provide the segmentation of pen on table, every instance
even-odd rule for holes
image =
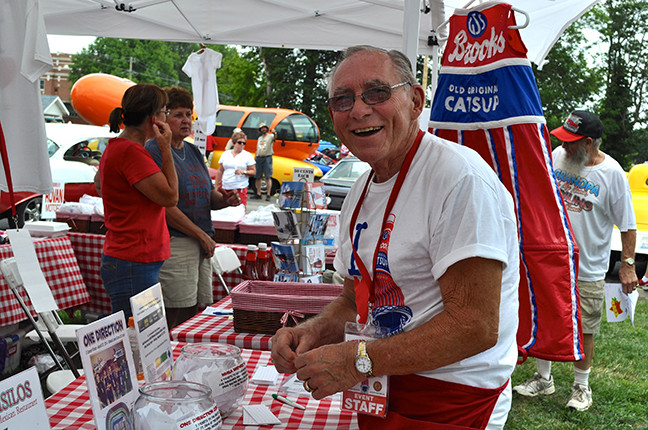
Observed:
[[[290,406],[300,409],[305,410],[305,407],[302,405],[292,401],[284,397],[277,394],[272,394],[273,398],[282,402]]]
[[[209,311],[210,316],[211,315],[218,316],[233,316],[233,313],[230,311]]]

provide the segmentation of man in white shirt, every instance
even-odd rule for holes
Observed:
[[[622,260],[619,275],[625,294],[630,293],[638,286],[634,263],[634,255],[636,236],[636,222],[628,180],[619,163],[599,149],[602,140],[603,124],[597,116],[585,110],[574,110],[563,125],[550,133],[564,143],[553,151],[554,171],[580,252],[578,280],[582,322],[584,359],[574,364],[574,383],[566,407],[583,412],[592,405],[592,392],[588,381],[594,348],[594,334],[599,334],[604,298],[605,275],[608,269],[612,231],[615,224],[621,232],[622,248]],[[532,397],[542,394],[551,394],[555,392],[550,361],[537,359],[538,372],[529,380],[512,388],[519,394]]]

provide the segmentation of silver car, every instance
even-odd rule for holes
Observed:
[[[351,187],[360,176],[370,168],[369,164],[360,160],[356,157],[351,156],[342,159],[328,172],[319,181],[324,184],[326,194],[330,199],[328,206],[329,209],[334,209],[339,210]]]

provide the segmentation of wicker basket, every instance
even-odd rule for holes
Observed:
[[[234,331],[242,333],[250,333],[273,334],[283,326],[281,320],[286,314],[286,326],[295,326],[295,320],[300,322],[318,314],[322,309],[336,298],[342,290],[342,285],[332,284],[290,283],[281,283],[266,281],[244,281],[233,289],[231,293],[234,321]],[[303,318],[296,315],[296,313],[303,314]]]
[[[240,221],[220,221],[212,220],[212,224],[215,230],[214,234],[212,238],[216,243],[220,243],[229,244],[239,243],[239,235],[238,226]]]
[[[279,241],[274,225],[264,225],[239,223],[240,241],[241,244],[252,244],[257,245],[260,241],[269,244],[274,241]]]
[[[74,213],[60,212],[56,212],[56,222],[60,222],[67,223],[70,228],[70,232],[86,233],[90,232],[91,217],[92,215],[88,214]]]

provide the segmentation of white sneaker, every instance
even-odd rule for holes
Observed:
[[[578,385],[575,384],[572,388],[572,392],[570,396],[566,405],[568,408],[579,411],[586,411],[592,404],[592,394],[590,386]]]
[[[513,391],[515,391],[523,396],[534,397],[541,394],[548,395],[553,394],[555,390],[553,379],[553,377],[551,374],[549,379],[543,378],[540,374],[536,372],[532,378],[521,384],[513,387]]]

